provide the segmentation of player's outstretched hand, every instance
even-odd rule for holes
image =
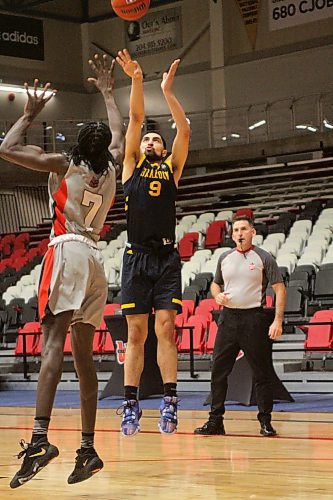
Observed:
[[[52,98],[58,91],[54,89],[51,89],[51,85],[48,81],[45,85],[43,89],[39,89],[39,80],[35,78],[34,83],[34,90],[30,92],[29,87],[27,82],[24,83],[24,87],[26,91],[27,97],[27,102],[24,109],[24,113],[33,119],[42,111],[45,106]],[[51,90],[51,94],[46,97],[46,92]]]
[[[168,71],[163,73],[163,78],[161,84],[162,91],[165,92],[171,90],[176,72],[178,68],[180,61],[180,59],[176,59],[171,65]]]
[[[133,79],[141,79],[142,81],[143,75],[142,70],[138,62],[132,59],[127,49],[124,49],[118,52],[118,56],[116,58],[117,63],[121,66],[126,75]]]
[[[112,92],[114,87],[114,74],[115,60],[109,61],[109,57],[105,54],[101,57],[97,54],[95,54],[93,60],[88,61],[90,67],[95,74],[95,77],[89,77],[88,80],[89,82],[94,84],[98,90],[102,93],[108,92]]]

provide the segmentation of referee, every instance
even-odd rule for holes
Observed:
[[[252,240],[255,233],[252,220],[244,215],[233,220],[232,237],[237,247],[222,254],[218,261],[216,273],[211,286],[211,292],[217,303],[223,307],[219,320],[219,324],[214,349],[211,386],[212,403],[208,421],[201,427],[195,429],[194,433],[202,435],[225,435],[223,420],[228,383],[228,376],[232,370],[239,350],[243,350],[254,374],[257,402],[259,411],[257,417],[260,423],[260,434],[264,436],[273,436],[277,434],[271,423],[271,413],[273,408],[272,369],[272,341],[281,336],[286,293],[282,278],[275,259],[266,251],[253,245]],[[271,310],[263,309],[268,281],[272,286],[276,295],[276,304],[275,317]]]

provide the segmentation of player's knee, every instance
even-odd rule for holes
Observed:
[[[158,321],[155,326],[157,336],[166,340],[170,340],[171,341],[174,337],[174,332],[175,326],[174,319],[172,318],[165,318],[165,319]]]
[[[140,327],[140,325],[132,324],[128,329],[128,345],[129,343],[132,345],[139,346],[144,345],[147,336],[147,332]]]
[[[42,351],[42,359],[48,359],[48,358],[52,360],[54,364],[57,364],[62,363],[63,357],[63,344],[60,342],[54,343],[50,343],[50,342],[43,346]]]
[[[92,380],[96,379],[97,380],[96,370],[94,364],[94,362],[92,356],[76,356],[74,366],[75,364],[75,369],[79,379],[87,379]]]

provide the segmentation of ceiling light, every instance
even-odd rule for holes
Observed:
[[[249,130],[253,130],[254,129],[262,126],[266,124],[266,120],[263,120],[259,121],[255,123],[248,127]]]
[[[326,119],[324,119],[323,122],[325,127],[329,129],[333,129],[333,125]]]
[[[5,92],[24,93],[26,93],[26,89],[23,87],[12,85],[7,84],[9,85],[0,84],[0,91]],[[45,91],[45,97],[48,97],[52,95],[56,95],[53,91],[49,90]],[[37,95],[39,96],[43,92],[42,88],[37,90]],[[34,92],[34,88],[30,87],[29,88],[29,92]]]

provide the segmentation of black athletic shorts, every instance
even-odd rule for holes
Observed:
[[[124,315],[150,313],[154,307],[155,310],[166,309],[173,309],[180,313],[182,309],[181,276],[181,263],[179,254],[177,249],[172,249],[170,252],[163,255],[155,252],[145,252],[137,249],[126,247],[124,252],[122,272],[121,292],[122,304],[121,308]]]

